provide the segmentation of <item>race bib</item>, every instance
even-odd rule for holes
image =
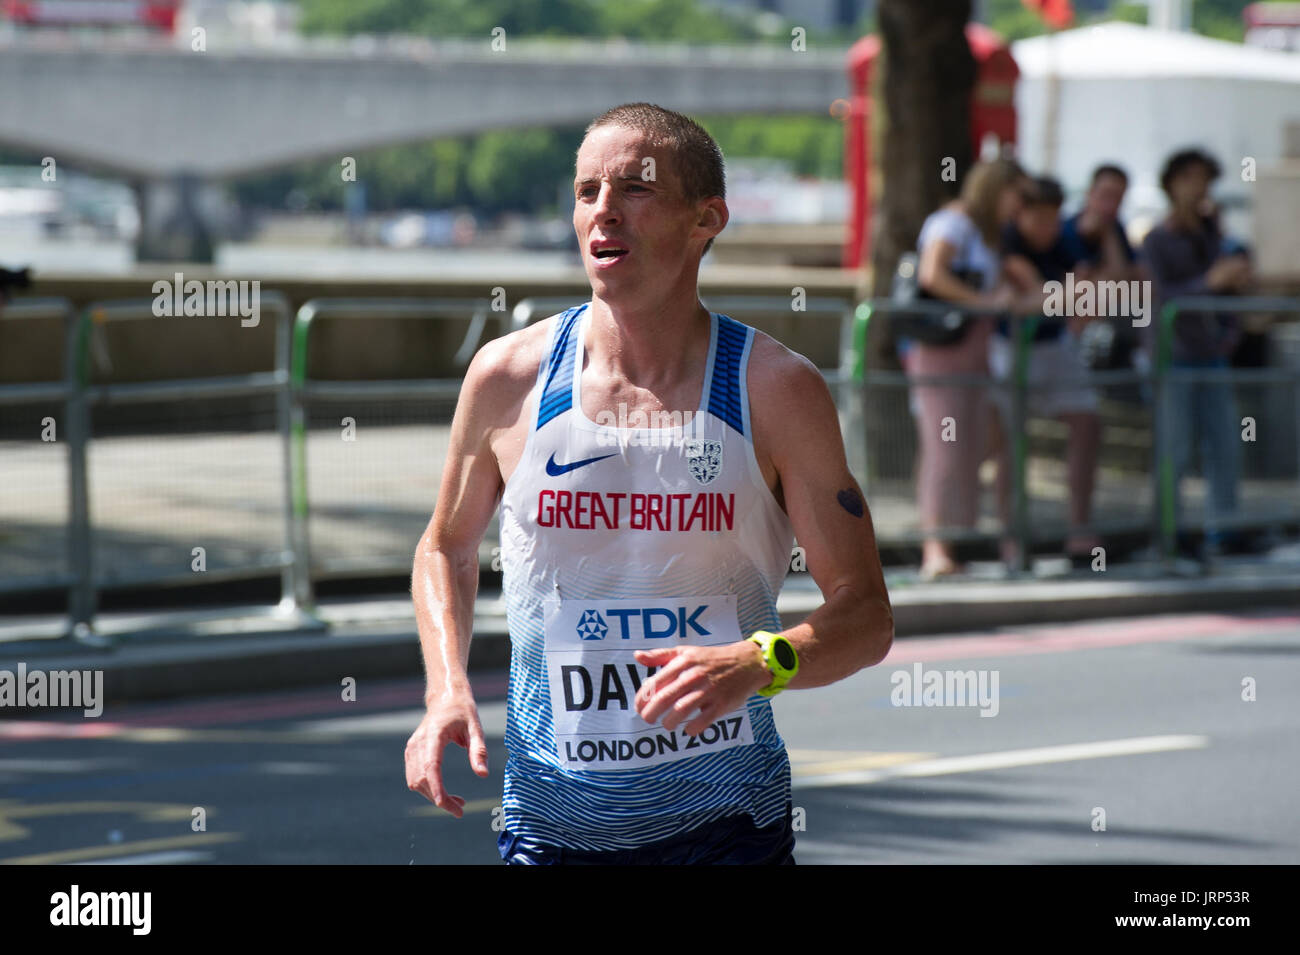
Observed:
[[[656,597],[610,600],[549,598],[544,605],[545,635],[545,661],[558,757],[564,769],[591,771],[613,771],[650,766],[753,743],[753,733],[745,705],[719,718],[694,738],[683,732],[689,718],[671,732],[659,724],[649,724],[637,714],[634,699],[644,680],[656,670],[638,663],[633,652],[683,645],[712,646],[741,641],[735,594],[714,596]]]

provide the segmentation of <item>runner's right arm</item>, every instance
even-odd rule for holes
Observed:
[[[466,372],[451,429],[448,451],[435,511],[417,547],[413,563],[412,594],[426,675],[425,716],[407,744],[405,759],[408,787],[459,818],[463,815],[464,798],[446,793],[442,779],[443,750],[450,741],[468,750],[471,767],[481,778],[488,775],[487,746],[466,672],[479,574],[478,548],[505,486],[493,441],[521,417],[523,402],[537,372],[535,359],[530,372],[526,366],[530,348],[519,346],[536,338],[535,328],[488,343],[477,353]]]

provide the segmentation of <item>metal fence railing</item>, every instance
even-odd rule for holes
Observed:
[[[161,586],[242,579],[280,572],[282,599],[269,613],[291,614],[297,610],[293,600],[291,545],[287,515],[290,314],[282,295],[261,294],[258,319],[251,328],[237,314],[176,318],[156,315],[152,299],[91,303],[81,313],[72,347],[74,400],[69,431],[73,449],[73,528],[78,564],[71,602],[72,623],[90,625],[101,589],[140,585]],[[214,367],[226,365],[225,373],[202,379],[170,377],[167,356],[175,348],[205,349]],[[118,351],[132,356],[133,373],[126,377],[113,362]],[[141,359],[141,349],[151,349],[153,361]]]
[[[76,314],[63,299],[19,299],[0,313],[0,336],[27,325],[59,343],[30,360],[32,380],[0,385],[0,442],[7,478],[0,506],[0,595],[67,587],[69,633],[92,633],[99,593],[108,588],[280,576],[280,603],[266,611],[313,625],[314,582],[333,576],[408,573],[415,544],[434,507],[453,414],[466,366],[483,341],[580,303],[572,299],[527,298],[507,313],[484,299],[316,299],[291,316],[283,297],[263,293],[259,328],[232,327],[233,318],[161,318],[148,300],[95,303]],[[1300,303],[1290,299],[1186,299],[1169,304],[1156,326],[1156,360],[1149,368],[1119,367],[1087,372],[1081,387],[1094,397],[1102,433],[1091,517],[1081,526],[1068,515],[1069,477],[1065,465],[1073,434],[1052,412],[1063,383],[1035,372],[1034,342],[1039,320],[1005,315],[1010,333],[1006,374],[915,374],[867,367],[867,330],[908,314],[953,312],[948,304],[809,298],[799,312],[781,296],[719,296],[704,304],[797,346],[820,368],[838,403],[851,468],[870,498],[880,544],[912,545],[927,535],[958,541],[1017,540],[1023,560],[1034,547],[1075,530],[1130,536],[1167,558],[1184,531],[1207,534],[1246,528],[1274,533],[1300,532]],[[923,527],[916,505],[917,398],[944,388],[959,408],[975,408],[1003,433],[1004,494],[998,494],[985,460],[976,519],[966,525]],[[1180,360],[1173,346],[1180,316],[1227,311],[1277,315],[1273,366],[1250,369],[1196,367]],[[1233,424],[1236,497],[1229,498],[1223,476],[1196,472],[1188,448],[1213,439],[1178,427],[1205,410],[1218,410],[1219,443]],[[206,379],[177,377],[179,348],[223,373]]]
[[[61,298],[20,299],[0,310],[0,360],[11,361],[20,356],[23,381],[0,385],[0,458],[3,462],[3,479],[0,489],[0,594],[72,586],[76,547],[73,536],[71,479],[73,447],[68,434],[72,393],[68,343],[73,339],[75,313],[69,301]],[[34,338],[52,347],[23,347]]]
[[[1276,368],[1184,368],[1169,359],[1175,316],[1190,310],[1298,314],[1300,302],[1282,299],[1189,299],[1170,302],[1152,338],[1161,359],[1149,367],[1088,368],[1077,380],[1059,364],[1059,356],[1038,354],[1034,338],[1046,320],[1039,316],[990,315],[987,309],[964,308],[938,302],[865,301],[857,309],[854,376],[868,412],[860,443],[869,452],[864,485],[877,517],[877,538],[884,544],[914,544],[927,537],[951,541],[1014,541],[1022,570],[1034,546],[1076,535],[1139,537],[1159,556],[1171,557],[1179,529],[1208,530],[1203,508],[1180,511],[1170,438],[1178,433],[1170,423],[1184,421],[1187,389],[1212,380],[1231,390],[1275,388],[1268,409],[1274,468],[1268,479],[1250,470],[1230,513],[1209,522],[1208,529],[1283,527],[1300,521],[1300,461],[1296,389],[1300,388],[1300,351]],[[1005,344],[990,345],[990,359],[1000,347],[1009,360],[1007,369],[923,376],[915,366],[903,371],[867,367],[867,332],[872,323],[956,314],[1002,323]],[[936,406],[960,409],[967,425],[986,412],[991,420],[970,430],[985,446],[965,449],[982,464],[970,486],[946,489],[975,497],[974,519],[967,523],[928,527],[916,503],[919,457],[933,442],[918,441],[918,417]],[[1100,430],[1093,488],[1080,492],[1091,503],[1088,521],[1070,519],[1071,473],[1067,463],[1075,437],[1071,412],[1096,413]],[[1237,435],[1244,422],[1238,421],[1232,437],[1241,447],[1250,441]],[[1277,462],[1289,454],[1290,471],[1279,472]],[[1222,392],[1201,399],[1226,405]],[[1002,450],[989,436],[1004,433]],[[922,420],[920,427],[939,428],[937,421]],[[1195,502],[1206,495],[1194,487]],[[954,422],[954,444],[961,440]]]
[[[313,580],[328,577],[409,572],[414,548],[434,506],[455,405],[464,372],[493,320],[495,335],[509,331],[510,312],[493,310],[488,299],[448,298],[444,299],[315,299],[301,306],[295,322],[292,368],[292,426],[293,444],[292,513],[295,595],[302,607],[313,607]],[[400,368],[402,357],[376,346],[383,323],[419,321],[424,339],[406,378],[382,377],[375,368],[314,368],[312,344],[327,335],[359,335],[383,365]],[[346,336],[333,344],[332,352],[348,351]]]
[[[1160,502],[1158,542],[1163,555],[1176,553],[1179,534],[1190,529],[1218,540],[1235,532],[1300,525],[1300,321],[1300,301],[1277,298],[1188,297],[1169,302],[1161,313],[1154,376],[1159,414],[1155,474]],[[1217,324],[1217,317],[1227,314],[1285,316],[1291,321],[1275,325],[1270,367],[1230,368],[1225,361],[1192,360],[1180,354],[1177,321]],[[1199,468],[1193,465],[1199,449]]]

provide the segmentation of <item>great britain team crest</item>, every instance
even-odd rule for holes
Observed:
[[[721,440],[693,438],[684,440],[684,450],[690,474],[702,485],[710,484],[718,475],[721,469],[722,444]]]

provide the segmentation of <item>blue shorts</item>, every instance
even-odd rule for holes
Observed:
[[[548,865],[569,864],[594,865],[795,865],[791,804],[787,803],[785,818],[765,827],[757,827],[749,814],[729,816],[703,825],[684,834],[630,849],[602,851],[578,850],[537,843],[503,829],[498,838],[498,848],[504,862],[513,865]]]

